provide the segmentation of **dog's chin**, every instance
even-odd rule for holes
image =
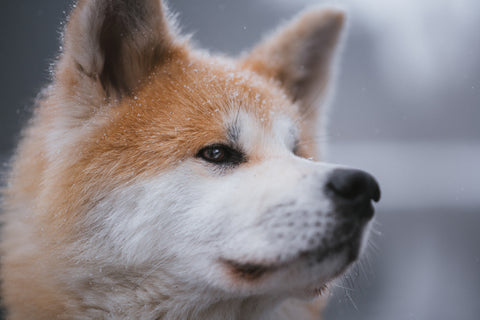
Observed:
[[[270,280],[274,283],[281,280],[281,286],[287,283],[291,283],[292,288],[283,288],[283,289],[296,291],[306,297],[317,296],[325,291],[327,283],[342,274],[353,262],[357,260],[360,254],[362,245],[363,232],[360,230],[347,238],[340,241],[324,244],[309,250],[298,252],[294,257],[287,260],[274,263],[264,263],[253,261],[243,262],[234,260],[222,259],[222,262],[235,282],[239,281],[245,284],[260,285]]]

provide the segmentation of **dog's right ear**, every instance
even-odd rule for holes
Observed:
[[[56,81],[67,88],[73,88],[71,93],[83,99],[88,96],[88,100],[107,101],[130,95],[148,75],[154,66],[158,65],[174,51],[174,36],[166,17],[164,8],[159,0],[80,0],[70,16],[64,35],[63,51],[56,72]]]

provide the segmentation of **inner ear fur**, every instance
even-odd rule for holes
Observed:
[[[57,73],[57,78],[65,84],[74,86],[77,94],[96,95],[109,99],[119,99],[132,93],[148,75],[154,66],[158,65],[175,49],[174,38],[174,32],[169,25],[164,8],[159,0],[80,0],[70,16],[64,34],[64,50],[61,56]]]
[[[264,76],[278,81],[293,101],[304,107],[314,103],[325,91],[330,71],[331,61],[338,43],[343,26],[345,17],[344,12],[338,9],[328,8],[315,8],[302,13],[287,25],[283,26],[252,50],[242,61],[243,65]]]

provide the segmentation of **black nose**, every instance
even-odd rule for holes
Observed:
[[[349,169],[335,169],[330,175],[326,185],[326,189],[327,193],[332,193],[336,196],[347,202],[359,200],[367,201],[374,200],[376,203],[380,198],[380,189],[378,184],[373,176],[361,170]]]

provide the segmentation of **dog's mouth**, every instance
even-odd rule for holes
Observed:
[[[360,251],[361,239],[362,232],[360,228],[347,237],[332,244],[323,244],[312,249],[300,252],[291,259],[277,263],[240,262],[235,260],[225,259],[220,259],[234,277],[234,278],[252,282],[260,279],[281,269],[285,269],[292,265],[302,261],[305,262],[308,267],[312,267],[326,261],[334,256],[345,253],[346,257],[344,268],[335,271],[332,277],[333,278],[339,274],[351,263],[357,259]]]

